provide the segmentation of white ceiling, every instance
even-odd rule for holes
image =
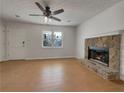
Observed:
[[[78,25],[83,22],[94,16],[104,10],[110,7],[120,1],[122,0],[45,0],[52,9],[52,10],[56,10],[62,8],[64,8],[65,12],[61,14],[55,16],[57,17],[63,20],[61,21],[63,22],[59,22],[53,21],[50,23],[48,24],[57,25],[70,25],[74,26]],[[35,13],[38,14],[42,14],[42,13],[34,3],[36,1],[41,2],[39,3],[43,4],[42,0],[3,0],[2,3],[3,14],[3,18],[9,21],[16,21],[30,23],[41,24],[45,24],[43,20],[43,17],[33,17],[27,15],[29,14]],[[19,15],[21,17],[19,18],[15,17],[15,15]],[[70,20],[71,20],[71,22],[67,22]]]

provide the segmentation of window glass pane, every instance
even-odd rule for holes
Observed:
[[[43,47],[52,47],[52,32],[45,31],[44,33],[43,31]]]
[[[54,32],[53,37],[54,35],[54,47],[57,48],[61,48],[62,46],[62,42],[63,44],[62,40],[63,36],[62,38],[62,32]]]

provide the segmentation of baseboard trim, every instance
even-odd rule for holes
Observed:
[[[30,61],[35,60],[33,61],[37,60],[35,61],[40,60],[51,60],[64,59],[77,59],[74,57],[50,57],[46,58],[32,58],[20,59],[11,59],[13,60],[9,59],[11,60],[7,60],[4,62],[13,61]]]
[[[25,61],[25,59],[13,59],[11,60],[6,60],[9,61]]]
[[[8,61],[9,60],[3,59],[5,60],[0,60],[0,64],[1,63]]]
[[[75,59],[77,58],[72,56],[70,57],[53,57],[41,58],[27,58],[24,60],[41,60],[54,59]]]

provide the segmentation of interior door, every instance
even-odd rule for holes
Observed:
[[[26,55],[26,42],[25,33],[26,32],[22,31],[17,30],[19,31],[13,30],[12,30],[8,32],[8,52],[9,50],[8,55],[8,60],[12,60],[25,59]]]

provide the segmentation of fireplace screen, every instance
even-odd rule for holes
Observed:
[[[97,62],[101,63],[107,66],[109,65],[109,49],[107,48],[103,48],[93,47],[89,47],[88,50],[88,58],[89,60],[93,60]]]

